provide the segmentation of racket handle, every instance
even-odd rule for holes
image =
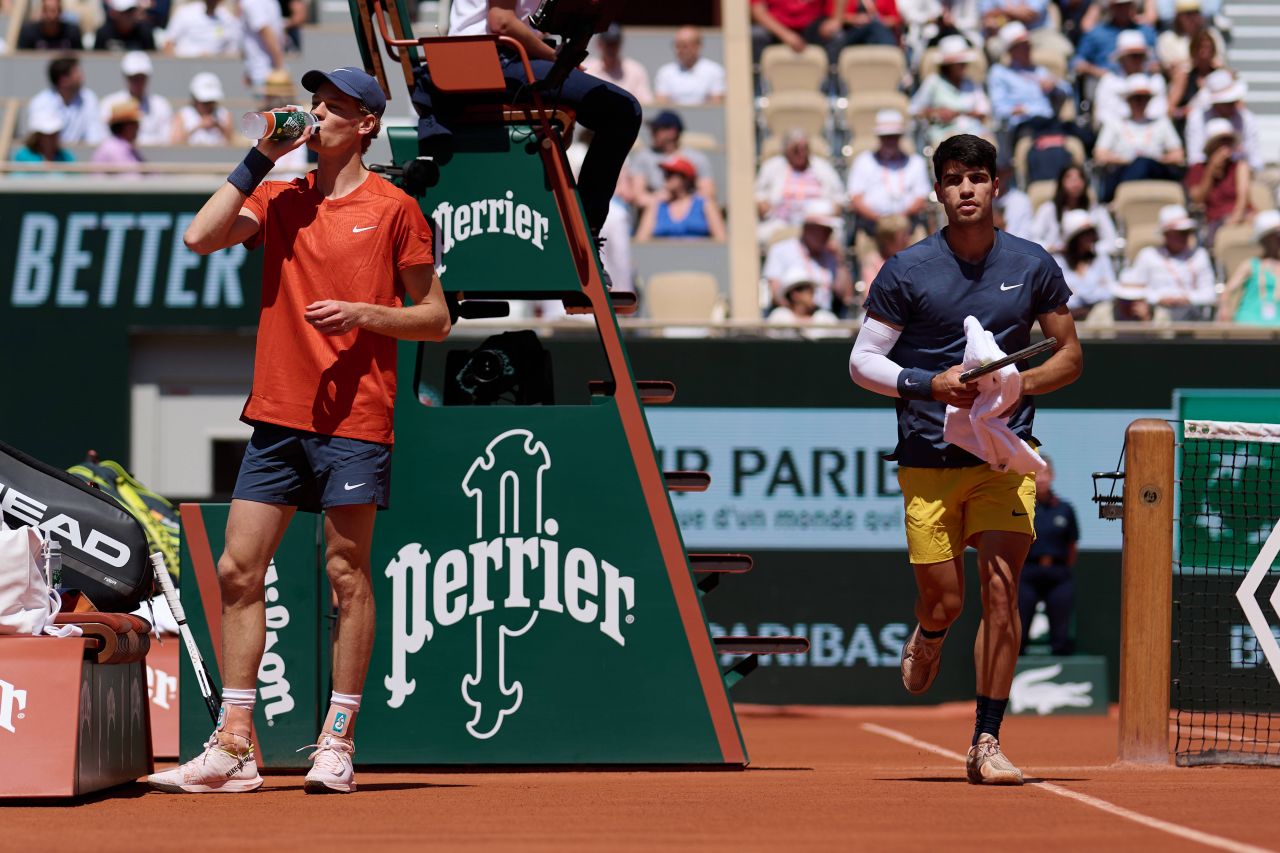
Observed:
[[[165,565],[163,555],[157,552],[150,556],[154,576],[176,621],[182,626],[186,624],[185,614]]]

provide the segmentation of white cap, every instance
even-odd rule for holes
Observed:
[[[1025,25],[1018,21],[1011,21],[1000,28],[998,35],[1006,50],[1016,43],[1029,40],[1029,34]]]
[[[41,110],[30,117],[28,128],[30,132],[49,135],[59,133],[65,128],[65,121],[58,111],[50,109]]]
[[[1072,209],[1063,214],[1061,226],[1062,234],[1062,241],[1064,245],[1068,243],[1078,234],[1086,230],[1098,230],[1090,211],[1081,209]]]
[[[942,65],[973,62],[975,58],[975,54],[968,42],[962,35],[954,34],[942,38],[938,43],[939,64]]]
[[[107,5],[112,11],[123,12],[139,7],[139,0],[107,0]]]
[[[1122,270],[1118,278],[1118,282],[1113,288],[1113,295],[1117,298],[1127,300],[1144,300],[1146,293],[1146,280],[1139,269],[1128,267]]]
[[[1258,213],[1255,218],[1254,223],[1254,240],[1260,240],[1265,236],[1280,229],[1280,210],[1266,210]]]
[[[125,53],[122,60],[121,67],[123,75],[127,77],[142,74],[150,76],[153,72],[153,66],[151,60],[145,52],[136,50]]]
[[[804,204],[804,224],[816,224],[834,230],[840,226],[841,222],[835,207],[830,201],[823,199],[813,199]]]
[[[224,96],[223,88],[219,78],[213,72],[200,72],[193,77],[190,84],[190,92],[195,100],[201,102],[213,102],[223,100]]]
[[[1197,223],[1189,215],[1185,207],[1181,205],[1168,205],[1160,209],[1158,218],[1159,224],[1159,229],[1162,233],[1170,231],[1192,231],[1197,230]]]
[[[1236,79],[1232,72],[1226,69],[1220,69],[1211,73],[1205,78],[1203,88],[1207,91],[1211,104],[1235,103],[1244,100],[1247,93],[1247,86],[1245,82]]]
[[[1125,94],[1126,98],[1141,94],[1151,96],[1154,92],[1150,76],[1139,73],[1130,75],[1125,80]]]
[[[1234,126],[1229,119],[1219,117],[1215,117],[1206,122],[1204,131],[1205,137],[1205,146],[1206,151],[1214,141],[1220,137],[1225,136],[1237,137],[1237,133]]]
[[[1145,37],[1140,30],[1128,29],[1120,32],[1117,37],[1113,58],[1117,58],[1124,55],[1140,53],[1145,56],[1148,52],[1148,45]]]
[[[781,289],[784,294],[788,292],[791,288],[801,284],[805,284],[816,285],[814,278],[805,264],[796,264],[786,269],[780,281]]]
[[[902,135],[905,131],[905,121],[901,112],[894,109],[884,109],[877,111],[875,117],[874,132],[877,136],[894,135]]]

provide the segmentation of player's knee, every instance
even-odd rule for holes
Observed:
[[[225,604],[233,605],[243,601],[261,599],[263,594],[265,577],[265,567],[256,566],[235,558],[225,553],[218,561],[217,570],[222,598]]]
[[[368,574],[357,561],[340,554],[330,554],[326,565],[328,578],[340,606],[372,598],[371,582]]]
[[[940,630],[951,625],[961,614],[963,606],[963,599],[961,595],[956,593],[945,593],[925,602],[925,609],[927,617],[932,624],[925,626],[932,630]]]

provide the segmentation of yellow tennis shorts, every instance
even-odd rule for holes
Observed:
[[[898,478],[905,505],[905,524],[910,562],[918,565],[944,562],[962,554],[967,544],[973,544],[977,534],[986,531],[1001,531],[1030,534],[1034,538],[1035,476],[996,472],[986,465],[955,468],[899,467]]]

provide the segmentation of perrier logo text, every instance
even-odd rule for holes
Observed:
[[[446,201],[439,203],[431,213],[439,238],[440,262],[457,245],[471,238],[486,234],[505,234],[530,243],[540,251],[545,249],[550,227],[550,219],[528,205],[516,202],[512,191],[506,191],[503,197],[477,200],[455,205]],[[438,271],[443,272],[443,267],[438,265]]]
[[[473,462],[461,484],[463,494],[474,502],[476,515],[475,543],[434,555],[419,543],[405,544],[384,570],[393,583],[391,674],[385,678],[389,706],[398,709],[417,686],[406,674],[407,657],[433,638],[437,626],[445,628],[474,616],[476,636],[476,668],[461,680],[462,699],[475,710],[466,728],[473,737],[486,740],[499,732],[504,718],[517,712],[523,700],[523,683],[506,679],[505,650],[508,639],[529,633],[543,612],[566,615],[578,623],[591,625],[620,646],[625,646],[624,628],[635,605],[635,580],[589,550],[560,542],[558,521],[543,516],[543,478],[551,468],[550,451],[526,429],[514,429],[496,436]]]

